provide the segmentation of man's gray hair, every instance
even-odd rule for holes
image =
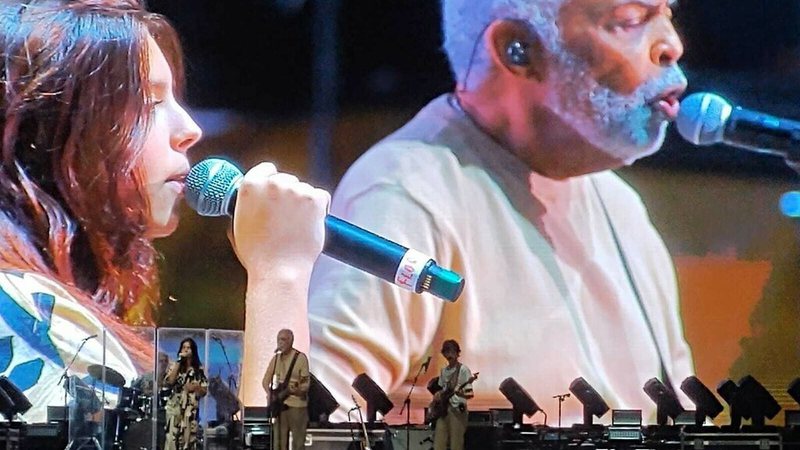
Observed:
[[[288,334],[289,336],[292,340],[294,339],[294,335],[292,330],[288,329],[281,329],[278,333],[278,335],[283,334]]]
[[[470,81],[479,80],[485,75],[489,61],[488,56],[481,41],[485,30],[494,20],[503,19],[519,20],[527,23],[531,29],[541,40],[544,47],[550,51],[558,51],[560,39],[557,23],[558,13],[565,0],[442,0],[444,47],[449,59],[452,70],[458,84],[465,83],[468,72]]]

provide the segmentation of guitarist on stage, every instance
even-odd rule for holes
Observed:
[[[448,365],[441,370],[439,377],[439,385],[443,388],[435,394],[430,410],[438,416],[435,422],[434,450],[447,450],[449,442],[449,450],[464,450],[464,438],[467,426],[467,400],[473,397],[473,391],[471,383],[474,378],[469,368],[458,360],[461,351],[458,343],[454,340],[445,340],[442,345],[441,353],[448,360]]]
[[[307,395],[310,386],[309,363],[306,355],[293,348],[294,337],[292,330],[284,329],[277,334],[277,349],[269,364],[262,381],[262,385],[268,395],[268,409],[271,417],[275,419],[273,423],[272,441],[274,450],[288,450],[289,432],[292,432],[292,450],[300,450],[304,448],[306,432],[308,422]]]

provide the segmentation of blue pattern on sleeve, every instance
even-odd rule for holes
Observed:
[[[6,336],[1,338],[0,339],[0,373],[5,372],[8,368],[13,358],[13,353],[12,340],[13,336]]]
[[[44,364],[43,360],[39,358],[19,364],[14,367],[8,377],[20,390],[24,391],[35,385],[38,381],[41,375]]]
[[[55,297],[49,294],[39,293],[33,295],[36,306],[42,316],[42,320],[38,320],[21,306],[4,290],[0,288],[0,315],[15,334],[43,356],[63,368],[64,363],[49,335],[50,325]]]

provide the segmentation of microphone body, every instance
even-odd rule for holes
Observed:
[[[334,216],[326,215],[325,222],[326,237],[322,253],[340,261],[416,293],[427,292],[449,301],[455,301],[463,290],[464,280],[461,275],[438,266],[433,259],[417,251],[395,243]],[[192,167],[186,179],[186,199],[188,204],[202,216],[233,216],[238,188],[243,174],[231,162],[216,158],[208,158]]]
[[[676,122],[679,133],[684,139],[696,145],[709,145],[721,143],[752,151],[780,156],[789,161],[800,161],[800,122],[734,106],[718,95],[709,93],[696,93],[685,98],[682,102]]]

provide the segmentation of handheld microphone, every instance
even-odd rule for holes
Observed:
[[[690,143],[701,146],[722,143],[752,151],[780,156],[789,161],[800,161],[800,122],[773,116],[759,112],[733,106],[722,97],[711,93],[695,93],[685,98],[681,103],[676,123],[679,134]]]
[[[416,293],[427,292],[449,301],[455,301],[463,291],[464,279],[457,273],[441,267],[431,258],[415,250],[407,248],[328,214],[325,219],[326,236],[323,253],[345,263]],[[228,161],[217,158],[208,158],[193,166],[187,176],[185,197],[189,206],[203,216],[233,216],[238,188],[243,176],[241,171]]]

